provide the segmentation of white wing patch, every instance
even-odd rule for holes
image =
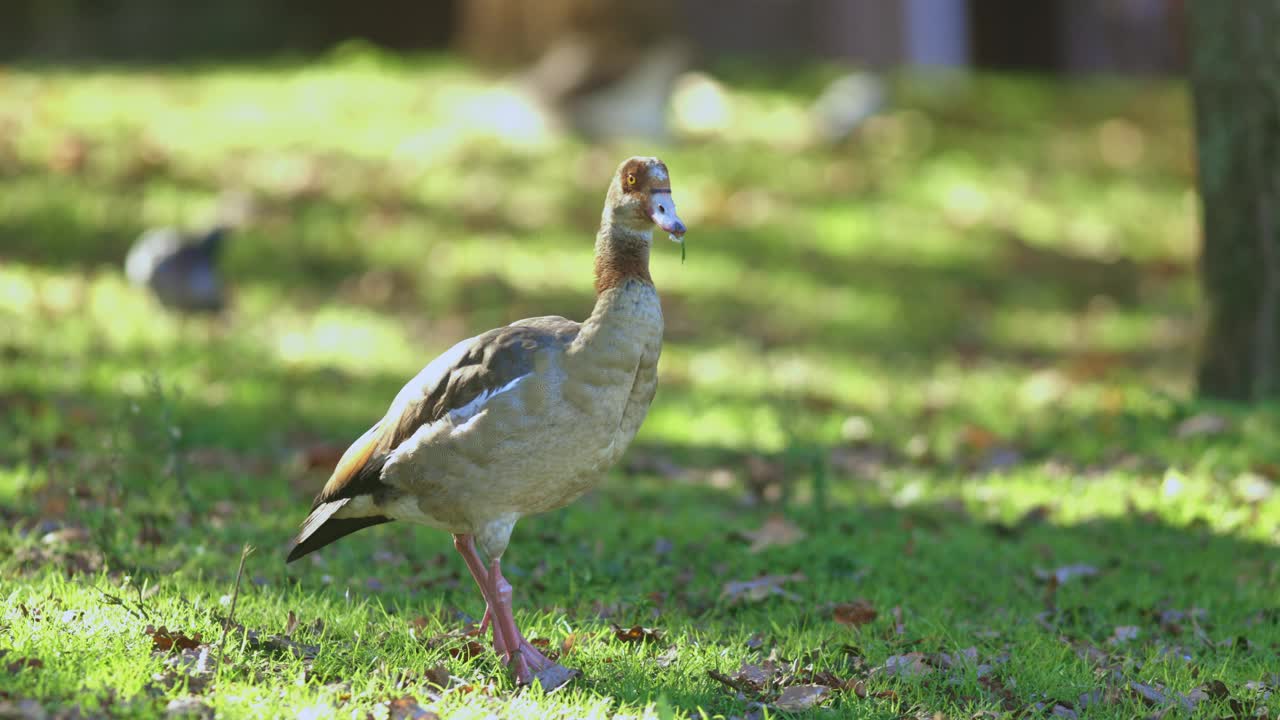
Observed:
[[[462,407],[450,411],[446,417],[449,423],[454,426],[455,432],[465,430],[483,411],[487,402],[493,398],[514,389],[517,384],[529,377],[531,373],[515,378],[499,388],[482,391],[479,395]]]
[[[421,426],[409,437],[393,450],[384,467],[383,474],[384,480],[394,467],[406,462],[412,462],[412,457],[421,449],[429,446],[440,439],[465,433],[483,416],[487,403],[496,397],[515,389],[519,383],[533,374],[529,373],[516,378],[498,388],[481,392],[478,396],[460,408],[456,408],[434,422]]]

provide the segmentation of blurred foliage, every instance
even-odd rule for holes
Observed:
[[[54,384],[68,392],[146,364],[190,388],[190,400],[220,406],[237,396],[252,407],[325,403],[345,422],[300,411],[296,423],[347,434],[381,410],[390,392],[436,351],[463,334],[538,313],[581,317],[591,308],[590,244],[609,171],[626,154],[661,153],[672,169],[682,214],[690,226],[690,261],[682,266],[664,242],[655,249],[654,268],[669,319],[661,395],[642,440],[775,451],[795,442],[833,443],[846,416],[857,414],[945,439],[961,421],[1035,435],[1052,445],[1062,418],[1109,424],[1125,417],[1177,414],[1166,394],[1184,392],[1195,339],[1195,206],[1184,90],[1176,84],[1054,83],[1004,77],[893,79],[893,105],[835,148],[814,144],[804,129],[805,109],[830,70],[785,77],[734,65],[725,66],[727,113],[718,132],[671,148],[629,143],[590,147],[496,119],[510,100],[447,59],[404,60],[349,45],[326,60],[305,65],[172,70],[8,71],[2,77],[0,154],[5,200],[0,216],[5,288],[1,310],[16,322],[15,342],[40,360],[14,363],[0,381],[9,387]],[[130,242],[148,225],[207,222],[226,191],[252,194],[257,218],[229,244],[226,268],[238,290],[237,306],[222,333],[198,342],[122,284],[117,267]],[[311,375],[335,371],[364,385],[318,388]],[[273,423],[236,423],[242,442],[260,442]],[[38,372],[57,357],[73,369],[52,377]]]

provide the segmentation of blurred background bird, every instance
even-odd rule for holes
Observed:
[[[188,230],[175,226],[151,228],[142,233],[128,251],[124,265],[126,277],[133,286],[146,289],[164,308],[183,316],[220,314],[230,301],[229,280],[219,266],[224,244],[229,236],[251,224],[257,213],[257,203],[249,192],[228,188],[219,195],[211,217],[195,227],[204,229]]]
[[[201,233],[186,233],[174,227],[155,228],[144,232],[130,249],[125,262],[125,274],[134,286],[147,288],[164,307],[185,314],[222,312],[227,302],[225,285],[218,269],[218,258],[230,228],[220,225]]]

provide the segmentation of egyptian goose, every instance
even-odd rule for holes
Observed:
[[[146,231],[131,247],[125,261],[126,277],[136,286],[148,288],[161,304],[167,308],[183,313],[220,312],[226,303],[224,286],[217,267],[217,260],[228,229],[223,226],[216,226],[203,234],[188,235],[174,228],[159,228]]]
[[[501,560],[514,526],[521,517],[564,507],[594,486],[635,437],[654,395],[663,328],[662,308],[648,269],[653,224],[680,242],[686,229],[676,213],[666,166],[658,158],[634,157],[622,163],[610,183],[595,244],[595,306],[583,324],[556,316],[525,319],[460,342],[431,362],[399,392],[386,414],[348,448],[316,499],[287,555],[290,562],[359,529],[394,520],[405,520],[448,531],[487,603],[481,630],[491,625],[494,649],[522,684],[538,680],[547,690],[567,682],[575,674],[544,656],[518,630],[512,612],[512,588],[502,574]]]

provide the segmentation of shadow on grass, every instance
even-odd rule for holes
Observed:
[[[960,347],[996,357],[1015,357],[1026,350],[994,337],[989,324],[997,308],[1080,314],[1101,296],[1130,309],[1155,286],[1162,294],[1182,273],[1155,277],[1131,261],[1107,263],[1031,246],[1016,238],[981,235],[963,240],[993,245],[991,260],[960,259],[944,264],[891,260],[863,250],[842,254],[786,240],[787,229],[770,227],[757,230],[708,228],[699,241],[762,272],[807,279],[804,287],[743,286],[727,291],[698,288],[664,291],[672,342],[746,340],[764,348],[810,347],[932,362]],[[522,227],[507,206],[484,212],[469,211],[457,202],[429,202],[398,191],[387,198],[376,186],[346,203],[322,194],[265,201],[263,223],[241,235],[229,253],[235,283],[268,288],[303,304],[331,299],[336,292],[369,275],[378,292],[343,294],[343,300],[390,312],[461,318],[482,328],[528,315],[557,314],[581,318],[590,310],[588,243],[596,194],[581,192],[553,202],[574,217],[572,233],[582,234],[583,280],[580,289],[519,290],[494,273],[455,278],[432,278],[411,263],[381,260],[367,250],[370,242],[411,242],[401,238],[383,238],[366,228],[375,217],[425,221],[421,247],[397,249],[398,255],[429,263],[433,249],[456,238],[473,236],[479,228],[546,244],[543,233]],[[119,266],[130,244],[143,229],[141,186],[90,179],[87,191],[76,178],[50,176],[27,182],[25,193],[42,195],[0,221],[0,245],[7,260],[56,267]],[[217,191],[201,180],[161,174],[155,183],[176,195],[210,195]],[[1140,367],[1167,347],[1137,348],[1122,361]],[[801,308],[778,302],[788,296],[805,299]],[[344,160],[371,175],[369,163]],[[488,164],[502,170],[504,161],[490,159]]]

